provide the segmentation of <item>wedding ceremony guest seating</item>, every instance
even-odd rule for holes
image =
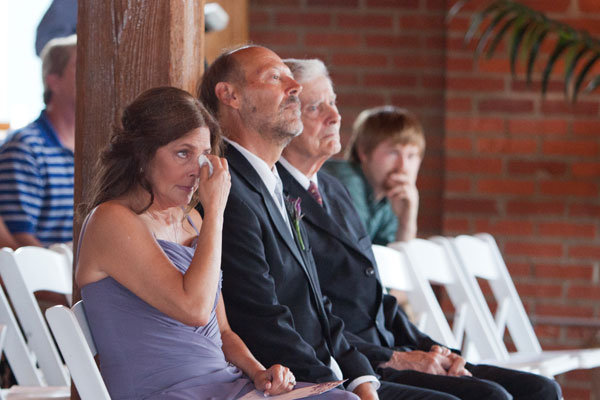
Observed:
[[[35,365],[35,357],[27,346],[12,310],[3,290],[0,290],[0,351],[4,353],[11,370],[16,379],[17,385],[0,390],[0,399],[5,400],[36,399],[40,400],[51,399],[66,399],[70,398],[70,390],[69,386],[46,386],[45,380],[43,374]]]
[[[372,249],[375,256],[381,281],[384,287],[389,290],[393,289],[405,292],[414,311],[416,319],[415,324],[419,329],[435,340],[451,348],[456,348],[458,344],[433,292],[419,271],[409,268],[407,262],[405,254],[389,247],[373,244]]]
[[[36,366],[35,356],[27,346],[10,305],[4,293],[4,290],[0,290],[0,322],[3,326],[4,334],[4,340],[2,350],[6,357],[7,361],[16,380],[19,385],[37,386],[41,386],[45,385],[43,374]]]
[[[493,331],[493,335],[486,337],[490,342],[495,342],[511,359],[519,359],[524,362],[528,360],[544,360],[545,375],[555,375],[581,368],[586,369],[600,367],[600,348],[546,351],[542,350],[541,346],[523,305],[498,247],[493,237],[485,233],[472,236],[462,235],[452,239],[439,239],[448,241],[457,257],[458,263],[480,309],[483,320]],[[476,278],[482,279],[488,282],[497,305],[497,310],[493,316]],[[503,338],[506,330],[516,347],[516,353],[508,353]],[[568,357],[567,362],[563,357]]]
[[[474,363],[486,358],[499,359],[501,355],[501,350],[481,337],[491,334],[486,325],[480,323],[477,316],[479,310],[473,306],[474,302],[469,291],[465,289],[465,285],[460,274],[451,265],[453,260],[449,259],[443,247],[431,241],[422,239],[414,239],[407,242],[398,242],[388,245],[405,255],[407,264],[410,271],[421,276],[422,285],[433,293],[431,284],[443,286],[454,308],[454,316],[452,326],[452,332],[454,340],[458,347],[463,349],[465,358]],[[434,296],[435,302],[440,310],[442,309]],[[446,320],[442,311],[442,318]]]
[[[413,298],[428,298],[427,306],[429,310],[417,306],[420,313],[429,313],[438,332],[445,332],[443,338],[437,339],[449,347],[461,349],[465,358],[472,363],[484,363],[541,374],[550,377],[554,376],[548,366],[557,363],[573,366],[573,360],[567,355],[559,355],[546,359],[522,359],[518,357],[509,357],[505,347],[502,347],[489,338],[495,334],[484,320],[483,314],[451,250],[436,240],[413,239],[412,241],[391,243],[388,247],[398,252],[404,258],[397,258],[397,263],[403,259],[405,266],[416,283],[417,292],[429,293],[417,295],[408,292],[409,303],[413,304]],[[443,286],[454,308],[454,316],[451,328],[433,291],[431,284]],[[435,338],[435,332],[425,325],[425,332]],[[387,287],[386,274],[382,273],[382,283]]]
[[[23,330],[25,339],[30,349],[34,353],[46,384],[53,386],[70,386],[69,374],[60,357],[33,292],[45,290],[69,295],[72,291],[72,277],[66,256],[55,251],[39,247],[29,246],[20,248],[15,251],[5,248],[0,250],[0,275],[12,304],[14,311]]]
[[[72,378],[82,400],[110,400],[109,394],[93,357],[97,354],[94,341],[89,328],[84,308],[83,301],[79,301],[71,309],[60,305],[49,308],[46,312],[46,317],[63,356],[71,373]]]
[[[68,274],[67,279],[72,281],[73,271],[73,258],[72,242],[66,243],[55,243],[47,248],[65,256],[65,265],[66,266],[65,273]],[[65,293],[66,298],[69,305],[72,305],[72,293]]]

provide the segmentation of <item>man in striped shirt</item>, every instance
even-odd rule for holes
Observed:
[[[42,52],[42,75],[46,108],[34,122],[10,135],[7,140],[0,148],[0,213],[19,246],[31,245],[46,246],[58,242],[72,241],[73,212],[73,198],[75,102],[76,36],[54,39],[47,44]]]

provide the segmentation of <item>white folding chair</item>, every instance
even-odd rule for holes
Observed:
[[[110,400],[109,394],[93,357],[97,353],[95,345],[86,317],[83,301],[79,301],[70,309],[60,305],[49,308],[46,312],[47,319],[72,376],[75,385],[82,400]]]
[[[430,286],[426,282],[423,277],[418,271],[408,268],[406,255],[394,249],[379,245],[373,245],[372,248],[376,261],[382,285],[386,288],[400,290],[405,292],[416,316],[416,326],[436,341],[452,348],[457,348],[458,344]]]
[[[4,293],[4,290],[0,290],[0,324],[4,325],[5,340],[2,348],[8,362],[18,384],[20,385],[41,386],[45,385],[45,381],[42,372],[38,370],[35,364],[35,355],[33,355],[27,346],[9,303]]]
[[[67,243],[58,243],[50,245],[48,248],[64,256],[65,268],[66,278],[65,276],[66,281],[72,282],[73,270],[73,258],[72,241]],[[72,293],[69,292],[65,294],[69,305],[72,305]]]
[[[592,368],[600,366],[600,348],[553,351],[543,351],[528,317],[495,241],[490,234],[479,234],[474,236],[462,235],[448,241],[457,256],[459,266],[464,273],[468,283],[482,312],[484,322],[490,326],[494,333],[489,340],[506,349],[503,339],[506,329],[517,348],[517,353],[511,353],[508,358],[523,363],[538,363],[542,375],[553,376],[578,368]],[[485,279],[489,284],[497,304],[497,310],[494,317],[489,308],[476,278]]]
[[[35,399],[40,400],[61,399],[63,400],[70,399],[70,387],[55,387],[43,386],[41,374],[37,374],[27,348],[5,296],[2,290],[0,290],[0,314],[1,322],[8,322],[8,325],[0,323],[0,352],[4,352],[11,369],[19,385],[4,389],[0,389],[0,399],[5,400],[16,400]],[[21,385],[33,385],[31,386],[19,386]]]
[[[65,256],[54,251],[39,247],[28,246],[20,248],[15,251],[5,248],[0,250],[0,274],[7,291],[29,347],[34,354],[47,384],[53,386],[70,386],[70,378],[67,370],[62,362],[33,293],[40,290],[46,290],[69,295],[72,291],[72,277],[65,271],[66,265]]]
[[[431,294],[432,298],[431,302],[440,310],[440,317],[448,324],[446,319],[436,298],[433,294],[431,284],[439,285],[444,287],[455,310],[451,332],[456,348],[462,348],[465,359],[475,362],[483,357],[488,358],[501,359],[501,349],[481,337],[491,334],[487,325],[480,323],[477,317],[478,309],[472,305],[473,300],[469,291],[464,289],[465,285],[460,274],[451,266],[452,260],[447,257],[445,249],[441,245],[431,241],[422,239],[414,239],[407,242],[396,242],[388,246],[399,251],[405,256],[408,269],[415,275],[419,275],[421,283]]]

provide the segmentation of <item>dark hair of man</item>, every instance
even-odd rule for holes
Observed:
[[[250,47],[260,47],[253,45],[247,45],[225,51],[213,62],[205,72],[197,94],[200,100],[214,117],[218,119],[219,104],[219,100],[216,95],[215,90],[216,85],[220,82],[244,83],[245,79],[240,63],[236,60],[235,53],[242,49]]]
[[[158,148],[182,137],[194,129],[205,127],[209,128],[211,145],[213,154],[220,155],[221,135],[219,125],[201,103],[186,91],[173,87],[156,87],[142,93],[124,109],[121,119],[121,125],[114,128],[109,142],[102,152],[96,167],[97,174],[91,187],[90,203],[79,206],[80,217],[87,215],[93,208],[102,203],[116,198],[139,186],[150,194],[150,201],[144,208],[135,212],[141,213],[148,209],[154,200],[153,189],[146,177],[148,163],[153,159]],[[188,211],[198,203],[198,196],[195,192],[188,207]]]

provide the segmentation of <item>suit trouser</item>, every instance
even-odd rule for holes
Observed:
[[[556,400],[562,397],[560,387],[554,380],[535,374],[486,365],[479,365],[467,364],[467,369],[472,373],[473,377],[455,377],[435,375],[409,370],[395,370],[390,368],[378,369],[383,381],[429,389],[439,393],[445,393],[463,400],[495,399],[508,400],[512,399],[519,400]],[[407,394],[407,397],[396,397],[400,399],[421,399],[421,397],[411,397]],[[424,400],[430,397],[423,397]]]
[[[458,398],[452,395],[432,390],[397,383],[380,380],[381,385],[378,391],[379,398],[382,400],[459,400]]]

